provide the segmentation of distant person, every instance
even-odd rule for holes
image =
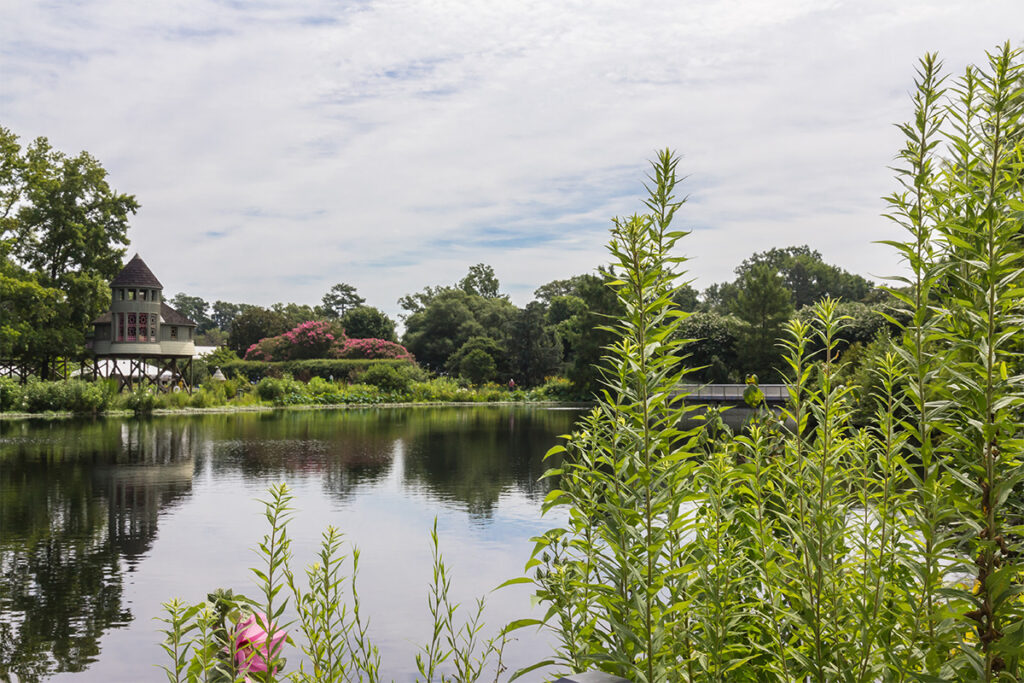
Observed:
[[[514,379],[510,379],[508,383],[508,388],[511,393],[515,390],[515,385]]]

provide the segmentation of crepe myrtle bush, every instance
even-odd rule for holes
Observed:
[[[245,355],[246,360],[278,361],[328,357],[332,345],[345,339],[344,332],[337,323],[326,321],[306,321],[289,331],[275,337],[265,338],[250,346]]]
[[[402,360],[415,363],[414,357],[405,347],[397,343],[386,340],[373,338],[359,339],[353,339],[349,338],[335,342],[330,349],[330,356],[335,358],[348,359],[387,359]]]

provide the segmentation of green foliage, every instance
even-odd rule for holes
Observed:
[[[303,388],[302,383],[298,382],[290,377],[286,376],[281,378],[263,377],[256,386],[256,393],[262,400],[274,403],[276,405],[280,405],[284,404],[286,397],[292,394],[299,394],[303,393]]]
[[[623,311],[621,304],[614,292],[606,283],[615,279],[614,275],[606,270],[599,270],[598,274],[580,276],[575,294],[584,304],[583,310],[558,325],[558,334],[564,346],[569,363],[565,374],[573,383],[578,393],[590,399],[601,390],[600,378],[598,368],[606,346],[612,342],[613,335],[606,327],[611,321],[621,318]]]
[[[414,382],[410,385],[409,392],[410,398],[416,402],[458,402],[471,400],[472,392],[462,386],[455,380],[449,377],[440,377],[424,381]]]
[[[52,412],[71,412],[79,414],[97,414],[104,411],[109,405],[111,397],[103,385],[83,380],[74,380],[50,382],[32,379],[21,388],[8,380],[3,380],[3,385],[0,389],[5,396],[2,403],[6,406],[9,400],[11,408],[33,413]]]
[[[204,359],[207,365],[214,367],[221,368],[228,363],[236,362],[240,360],[239,356],[231,349],[225,346],[221,346],[205,356]]]
[[[492,356],[482,349],[477,348],[470,351],[462,357],[459,363],[459,374],[474,384],[479,385],[494,379],[496,371],[496,365]]]
[[[480,264],[470,269],[470,273],[459,287],[428,288],[420,294],[403,297],[399,303],[407,310],[414,311],[407,317],[403,344],[422,365],[436,372],[445,369],[451,357],[472,337],[489,337],[505,347],[507,334],[518,310],[506,297],[497,294],[497,281],[487,284],[486,271],[490,268]],[[508,371],[499,361],[498,371],[504,373]]]
[[[21,410],[21,386],[14,378],[0,377],[0,412]]]
[[[744,375],[755,374],[770,381],[777,378],[781,363],[776,343],[782,334],[783,327],[793,313],[790,295],[781,277],[767,264],[756,264],[743,274],[738,282],[738,292],[730,310],[742,323],[738,333],[737,358],[740,372]]]
[[[737,318],[710,312],[695,312],[680,323],[678,331],[679,337],[688,341],[685,347],[688,364],[694,367],[693,378],[699,382],[732,383],[742,379],[737,375],[741,324]]]
[[[42,370],[49,358],[73,356],[83,351],[90,321],[107,307],[110,298],[107,283],[121,268],[129,216],[139,208],[134,197],[116,192],[109,186],[105,169],[86,151],[72,157],[53,149],[45,138],[38,138],[22,152],[15,135],[0,126],[0,303],[0,355],[13,354],[21,360],[36,362]]]
[[[462,371],[462,365],[465,358],[475,352],[479,352],[475,363],[489,365],[489,375],[476,383],[493,379],[497,370],[497,359],[502,358],[506,355],[506,350],[500,342],[490,337],[479,335],[470,338],[454,353],[449,357],[446,363],[447,372],[464,377],[470,381],[474,381],[470,376]],[[480,353],[489,359],[489,364],[481,358]]]
[[[123,395],[122,400],[122,405],[127,409],[131,410],[137,415],[144,415],[151,414],[157,405],[157,395],[153,393],[150,389],[140,386],[134,390]]]
[[[285,313],[250,305],[234,318],[228,337],[227,346],[239,356],[243,356],[249,347],[263,339],[281,334],[292,328]]]
[[[205,332],[214,326],[213,320],[208,315],[209,304],[201,298],[196,296],[190,296],[184,293],[179,292],[167,301],[173,308],[186,317],[197,324],[196,332],[199,333]]]
[[[604,398],[558,452],[562,465],[549,473],[560,481],[545,505],[565,507],[569,523],[540,537],[530,564],[539,598],[549,606],[545,621],[560,642],[556,661],[577,671],[595,666],[634,681],[778,681],[1021,680],[1024,650],[1023,549],[1013,499],[1024,478],[1019,416],[1024,400],[1018,338],[1022,316],[1022,144],[1020,71],[1008,46],[990,56],[988,70],[970,69],[947,96],[933,56],[924,58],[898,178],[904,187],[890,198],[891,217],[910,234],[907,243],[892,243],[911,266],[904,288],[891,290],[906,308],[889,319],[902,333],[896,342],[859,312],[828,298],[786,323],[783,346],[790,398],[781,416],[768,409],[754,383],[747,390],[757,409],[746,430],[734,436],[712,410],[699,430],[679,431],[681,406],[668,398],[679,379],[678,359],[660,355],[680,313],[667,294],[671,276],[656,232],[657,212],[615,223],[612,248],[621,268],[617,286],[627,313],[608,352]],[[859,353],[866,359],[853,371],[843,367]],[[668,195],[656,181],[651,202]],[[867,346],[858,336],[874,329],[875,339]],[[852,421],[870,410],[862,428]]]
[[[220,367],[225,376],[238,375],[252,381],[258,381],[264,377],[290,374],[295,377],[320,377],[325,379],[348,380],[353,379],[372,365],[408,365],[408,361],[392,360],[350,359],[308,359],[295,361],[275,362],[251,361],[234,361],[225,363]]]
[[[339,322],[347,337],[354,339],[382,339],[388,341],[396,342],[395,324],[386,314],[374,307],[360,305],[347,311],[340,317]]]
[[[515,380],[518,385],[530,387],[538,385],[547,377],[558,372],[560,368],[563,350],[555,328],[546,323],[547,313],[541,303],[534,301],[518,312],[509,330],[507,345],[509,358],[508,374]]]
[[[828,297],[848,302],[861,301],[874,287],[871,282],[857,275],[853,275],[838,267],[824,263],[820,253],[804,245],[798,247],[774,248],[764,252],[756,253],[742,263],[736,270],[738,281],[743,281],[747,273],[762,264],[781,275],[785,288],[791,293],[793,306],[797,309],[812,305],[822,299]]]
[[[409,372],[415,368],[407,364],[403,365],[392,365],[376,364],[369,367],[358,376],[359,382],[373,386],[385,392],[404,394],[408,392],[413,381],[415,381],[414,372]]]
[[[348,312],[355,308],[360,307],[365,303],[365,299],[358,295],[356,287],[345,283],[337,283],[322,297],[322,306],[317,308],[320,314],[326,317],[336,319],[342,318]]]
[[[470,267],[468,273],[458,284],[458,288],[469,294],[486,298],[496,298],[500,296],[499,291],[500,285],[492,267],[482,263]]]
[[[536,393],[537,397],[541,400],[548,401],[575,401],[581,399],[572,383],[567,378],[554,376],[546,378],[543,384],[537,388]]]

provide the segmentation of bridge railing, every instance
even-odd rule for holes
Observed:
[[[680,393],[687,394],[689,399],[696,402],[702,401],[713,402],[733,402],[742,403],[744,393],[747,387],[745,384],[679,384],[678,388]],[[767,402],[774,403],[784,402],[790,398],[786,384],[760,384],[759,387]]]

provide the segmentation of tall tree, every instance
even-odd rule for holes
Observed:
[[[406,320],[411,315],[424,311],[436,297],[442,293],[451,289],[450,287],[442,286],[428,286],[419,292],[405,295],[399,298],[396,303],[407,313],[398,315],[402,320]]]
[[[336,319],[342,317],[349,310],[365,303],[365,299],[358,295],[356,287],[346,283],[337,283],[322,297],[321,312],[323,316]]]
[[[26,149],[24,201],[17,214],[19,241],[17,255],[27,266],[43,275],[51,282],[58,283],[71,274],[95,274],[109,281],[120,271],[127,241],[128,217],[136,212],[139,206],[134,196],[118,193],[109,186],[106,171],[95,158],[83,151],[77,157],[69,157],[51,147],[45,138],[39,138]]]
[[[45,296],[59,307],[47,332],[49,340],[45,348],[36,346],[31,356],[22,359],[35,363],[44,377],[50,359],[59,356],[72,356],[82,352],[90,321],[109,305],[109,281],[120,271],[127,241],[128,218],[139,208],[134,196],[119,193],[109,186],[106,171],[95,158],[83,151],[73,158],[53,149],[45,138],[38,138],[22,153],[16,135],[0,127],[0,257],[4,260],[4,277],[26,280],[39,287],[59,291],[59,297]],[[19,307],[12,315],[22,318],[37,314]],[[15,328],[20,321],[11,319],[8,324]]]
[[[708,288],[704,293],[705,303],[713,310],[724,313],[732,309],[739,294],[738,288],[752,269],[761,265],[767,266],[779,275],[785,287],[790,293],[792,303],[797,310],[827,297],[849,301],[861,301],[873,290],[873,283],[858,275],[852,274],[836,266],[825,263],[820,253],[806,245],[772,249],[752,254],[735,269],[737,279],[732,283],[719,283]]]
[[[775,370],[781,367],[781,357],[776,345],[782,334],[783,326],[793,313],[790,293],[780,275],[769,264],[759,263],[746,270],[738,280],[738,294],[733,303],[733,312],[743,323],[739,332],[738,358],[741,372],[757,374],[762,382],[777,381]]]
[[[173,308],[197,324],[197,332],[204,332],[214,325],[213,321],[208,315],[209,304],[205,300],[200,297],[192,296],[179,292],[168,301]]]
[[[562,348],[554,327],[546,325],[546,312],[542,303],[534,301],[519,311],[512,323],[508,339],[508,353],[510,360],[512,378],[519,384],[526,386],[535,386],[543,383],[546,377],[557,373],[562,359]]]
[[[477,295],[486,298],[499,298],[499,282],[492,267],[482,263],[470,267],[466,276],[459,282],[458,287],[467,293]]]
[[[414,313],[407,318],[403,343],[416,358],[418,362],[435,371],[443,369],[450,356],[456,352],[471,336],[487,336],[483,327],[477,320],[471,305],[472,296],[461,290],[449,289],[440,293],[421,311]]]
[[[229,333],[233,322],[236,317],[241,314],[243,307],[242,305],[227,302],[218,300],[213,303],[211,307],[211,318],[216,326],[227,333]]]
[[[275,336],[292,329],[285,315],[279,312],[256,306],[248,306],[233,322],[227,341],[227,346],[240,356],[244,355],[251,345],[265,338]]]

